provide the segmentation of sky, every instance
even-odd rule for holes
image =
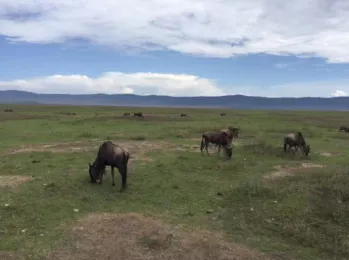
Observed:
[[[115,94],[126,93],[143,95],[196,96],[218,96],[239,94],[253,96],[278,97],[328,97],[349,95],[349,0],[295,0],[291,1],[269,0],[122,0],[114,1],[96,0],[0,0],[0,90],[14,89],[42,93],[90,94],[97,93]]]

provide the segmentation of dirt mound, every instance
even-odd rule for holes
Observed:
[[[4,176],[0,176],[0,187],[14,187],[29,181],[33,179],[33,178],[29,176],[11,175],[2,175]]]
[[[72,229],[72,237],[77,243],[69,243],[68,247],[62,248],[51,254],[47,259],[56,260],[119,259],[126,260],[175,260],[179,259],[184,260],[205,260],[203,259],[228,260],[268,259],[260,253],[239,245],[226,242],[222,236],[207,232],[185,232],[179,228],[175,228],[158,221],[132,213],[115,215],[117,214],[93,214],[76,222],[77,226]]]
[[[298,166],[282,165],[277,165],[272,168],[278,170],[262,177],[265,179],[276,179],[293,175],[299,171],[303,169],[314,168],[322,168],[326,166],[321,164],[307,163],[302,163]]]

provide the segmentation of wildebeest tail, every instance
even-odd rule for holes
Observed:
[[[124,165],[127,165],[129,160],[130,155],[129,154],[128,152],[124,151],[123,155],[123,159]]]

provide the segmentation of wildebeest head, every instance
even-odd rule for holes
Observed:
[[[229,126],[228,128],[228,132],[229,130],[231,135],[233,138],[238,138],[240,127],[235,127]]]
[[[102,170],[98,170],[95,164],[92,164],[92,166],[89,162],[89,171],[90,179],[92,183],[99,183],[101,178],[102,173],[103,174]]]

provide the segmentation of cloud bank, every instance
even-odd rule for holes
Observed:
[[[278,85],[266,87],[256,86],[221,86],[214,80],[186,74],[170,74],[148,73],[143,72],[135,73],[107,72],[96,78],[92,78],[85,75],[56,75],[8,81],[0,81],[0,90],[6,90],[13,89],[33,92],[37,93],[56,94],[94,94],[98,93],[115,94],[132,94],[145,95],[149,94],[173,96],[217,96],[239,94],[251,96],[278,97],[329,97],[348,96],[349,90],[349,81],[335,82],[326,82],[304,83]]]
[[[344,63],[349,62],[349,39],[348,35],[349,27],[349,0],[295,0],[291,1],[269,0],[246,0],[242,1],[232,0],[147,0],[124,0],[112,1],[90,0],[28,0],[22,1],[0,0],[0,34],[13,41],[21,41],[33,43],[61,43],[76,39],[89,41],[95,44],[111,47],[120,50],[131,49],[140,51],[163,50],[168,50],[203,56],[227,58],[235,55],[261,53],[282,55],[313,56],[323,57],[332,63]]]
[[[6,81],[0,81],[0,90],[11,89],[29,91],[38,93],[67,94],[93,94],[97,93],[114,94],[139,94],[144,95],[148,94],[176,96],[194,96],[198,95],[205,96],[216,96],[227,94],[217,86],[214,81],[204,78],[200,78],[196,76],[183,74],[168,74],[146,73],[137,73],[129,74],[118,72],[108,72],[94,79],[84,75],[57,75],[20,80]]]

